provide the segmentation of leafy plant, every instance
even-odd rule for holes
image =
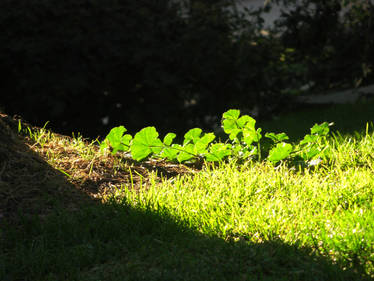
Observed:
[[[134,138],[128,134],[123,134],[127,131],[125,127],[121,126],[113,128],[101,144],[102,149],[112,148],[113,155],[118,151],[130,151],[133,159],[141,161],[149,157],[162,158],[170,161],[187,162],[197,163],[202,161],[213,162],[222,161],[229,157],[233,157],[243,159],[249,159],[255,156],[261,162],[261,157],[262,149],[260,141],[262,140],[261,128],[255,128],[256,120],[247,115],[240,116],[240,110],[231,109],[223,114],[221,123],[224,131],[230,138],[226,143],[218,142],[213,142],[217,137],[212,133],[203,133],[202,129],[196,128],[191,129],[185,134],[182,144],[172,143],[176,137],[176,133],[170,133],[166,134],[162,142],[155,127],[148,127],[144,128],[135,134]],[[318,157],[323,153],[323,148],[321,148],[321,141],[329,134],[329,127],[333,124],[325,122],[319,125],[315,124],[311,129],[311,133],[306,135],[296,146],[286,142],[290,138],[284,133],[266,133],[264,136],[272,141],[272,145],[266,151],[262,151],[267,155],[266,159],[272,163],[275,164],[288,158],[298,156],[305,161],[309,161]]]
[[[274,163],[278,162],[288,157],[291,153],[293,148],[292,145],[284,142],[280,142],[282,143],[278,143],[275,147],[271,149],[269,153],[268,160]]]
[[[128,151],[130,147],[130,143],[133,137],[129,134],[123,135],[127,130],[124,126],[120,126],[112,129],[108,135],[106,137],[103,143],[101,144],[101,148],[104,149],[110,146],[113,148],[112,154],[114,154],[118,151]]]
[[[240,110],[231,109],[223,114],[222,125],[225,133],[229,134],[229,138],[237,145],[234,149],[235,153],[241,157],[246,158],[252,155],[258,154],[258,159],[261,160],[261,155],[260,144],[259,142],[262,137],[261,132],[261,128],[256,130],[255,127],[256,120],[251,117],[247,115],[240,116]],[[257,150],[252,144],[253,142],[257,142]]]
[[[329,127],[333,125],[333,123],[329,123],[325,122],[321,124],[320,125],[316,124],[311,128],[311,134],[307,134],[300,142],[299,145],[299,149],[301,158],[305,161],[308,161],[319,156],[323,153],[323,149],[322,149],[319,144],[323,138],[324,140],[328,134],[330,130]]]
[[[162,149],[163,145],[162,141],[158,137],[159,135],[155,127],[146,127],[137,133],[134,137],[130,150],[133,158],[138,161],[142,160],[148,156],[153,153],[159,153]]]

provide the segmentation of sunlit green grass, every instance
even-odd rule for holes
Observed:
[[[240,164],[234,161],[216,166],[206,166],[203,170],[187,175],[162,180],[154,173],[142,188],[134,190],[131,185],[120,185],[112,188],[118,191],[103,204],[92,205],[73,211],[56,208],[54,213],[44,219],[24,217],[18,226],[2,225],[0,233],[0,280],[371,280],[374,276],[374,134],[368,130],[364,133],[354,137],[334,135],[326,143],[326,156],[318,166],[300,167],[292,163],[282,163],[276,167],[267,162],[251,162]],[[76,138],[74,146],[83,158],[93,153]],[[45,145],[58,141],[48,133],[45,139],[38,133],[39,142]],[[54,154],[52,164],[58,161],[58,154]]]
[[[277,239],[293,245],[312,247],[321,254],[330,256],[332,260],[341,262],[346,268],[361,263],[373,277],[374,269],[374,138],[369,134],[359,139],[337,137],[328,143],[328,156],[316,169],[300,169],[283,165],[277,167],[264,163],[250,163],[238,167],[235,163],[222,164],[219,168],[209,168],[199,173],[172,181],[166,181],[161,185],[153,185],[147,190],[137,193],[126,191],[125,201],[136,207],[146,206],[156,210],[166,210],[173,217],[186,223],[190,227],[207,234],[227,239],[252,241],[257,243]]]

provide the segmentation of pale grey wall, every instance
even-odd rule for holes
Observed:
[[[253,9],[257,9],[262,7],[271,1],[261,0],[236,0],[237,4],[237,7],[239,11],[243,11],[245,9],[243,8]],[[269,13],[264,13],[262,17],[265,21],[264,26],[268,27],[273,25],[275,20],[279,18],[281,11],[282,7],[278,5],[273,4],[271,9]]]
[[[273,25],[275,20],[278,19],[281,14],[281,10],[284,9],[284,10],[288,8],[283,7],[285,6],[272,4],[271,6],[272,8],[270,12],[268,13],[263,14],[263,18],[265,21],[265,27]],[[267,0],[232,0],[237,3],[237,7],[239,11],[244,9],[244,7],[250,8],[254,8],[254,9],[262,7],[271,1]],[[349,5],[342,9],[341,15],[342,15],[349,9]],[[374,5],[374,0],[362,0],[362,2],[365,3],[369,2]],[[361,1],[361,0],[357,0],[357,1]]]
[[[282,10],[288,10],[293,8],[291,7],[286,7],[283,5],[277,5],[273,3],[272,2],[270,11],[262,14],[262,18],[264,19],[264,28],[272,27],[274,24],[275,20],[279,19]],[[257,9],[263,7],[265,6],[263,5],[269,5],[269,3],[273,1],[269,0],[230,0],[237,5],[236,6],[236,7],[239,12],[244,11],[245,8],[252,9]],[[357,1],[361,1],[366,3],[369,2],[374,5],[374,0],[355,0]],[[341,15],[345,13],[349,8],[349,5],[342,10]],[[189,0],[171,0],[177,2],[181,1],[185,2]],[[300,0],[296,0],[300,2],[302,1]]]

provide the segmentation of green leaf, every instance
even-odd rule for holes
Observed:
[[[130,143],[132,139],[131,135],[127,134],[123,136],[123,134],[128,130],[123,126],[119,126],[111,129],[111,130],[104,140],[104,144],[105,143],[109,142],[110,145],[113,149],[112,154],[114,154],[118,151],[128,151],[130,146]],[[103,148],[107,147],[107,143],[101,146]]]
[[[209,144],[211,142],[215,139],[216,135],[215,137],[214,133],[207,133],[198,141]]]
[[[129,134],[124,134],[126,135],[122,136],[121,143],[122,144],[126,146],[126,152],[130,147],[130,143],[132,139],[132,136]]]
[[[325,122],[321,124],[315,124],[311,129],[311,134],[323,136],[326,136],[329,132],[329,125],[331,124],[332,126],[332,123],[329,124],[326,122]]]
[[[266,137],[272,140],[276,143],[279,142],[286,140],[290,139],[289,138],[285,133],[277,133],[279,134],[271,133],[266,133],[265,136]]]
[[[206,161],[210,162],[219,161],[223,160],[225,157],[231,155],[231,146],[228,144],[220,143],[216,143],[212,145],[209,150],[209,153],[206,154]]]
[[[223,128],[225,133],[227,134],[231,134],[233,130],[237,130],[241,131],[240,130],[237,125],[236,120],[230,119],[225,119],[224,121],[223,119],[222,126]]]
[[[280,143],[278,143],[275,147],[271,149],[269,153],[268,160],[274,163],[275,163],[288,157],[292,151],[292,145],[284,142]]]
[[[184,136],[184,141],[183,143],[184,145],[190,143],[192,140],[192,143],[196,143],[200,138],[201,132],[202,134],[202,129],[198,128],[193,128],[195,129],[190,129]]]
[[[247,115],[244,115],[237,120],[237,125],[238,123],[239,128],[249,127],[254,129],[255,127],[256,120],[251,117]]]
[[[181,163],[185,161],[191,160],[192,159],[196,157],[196,155],[194,153],[194,144],[192,144],[190,143],[180,148],[184,150],[182,151],[180,151],[177,157],[177,160]]]
[[[250,145],[254,142],[259,142],[262,137],[261,134],[261,128],[258,128],[257,131],[253,129],[248,127],[249,128],[245,127],[243,131],[243,139],[245,143],[249,146]]]
[[[133,142],[131,146],[131,152],[132,156],[135,160],[139,161],[147,157],[152,153],[158,153],[162,150],[163,146],[163,144],[159,138],[158,137],[158,133],[155,128],[156,127],[146,127],[137,133],[134,137]]]
[[[255,128],[256,120],[251,117],[247,115],[244,115],[238,119],[237,122],[239,127],[242,128],[247,128],[255,130]]]
[[[312,135],[306,134],[308,135],[305,135],[303,140],[301,140],[299,144],[301,145],[315,143],[318,141],[319,137],[318,135]]]
[[[223,119],[232,119],[237,120],[239,118],[240,114],[240,110],[235,109],[231,109],[229,110],[224,113],[223,114]]]
[[[304,151],[302,151],[300,156],[305,160],[305,161],[310,160],[316,156],[320,154],[320,150],[315,146],[312,146],[312,147]]]
[[[229,136],[230,139],[233,140],[237,139],[238,142],[240,142],[242,138],[242,129],[234,129],[232,130],[231,131],[231,132]]]
[[[223,114],[222,122],[222,126],[224,130],[225,133],[230,135],[230,139],[234,140],[236,136],[241,130],[242,129],[238,127],[237,121],[239,117],[240,113],[240,111],[238,110],[229,110]]]
[[[196,142],[194,149],[194,152],[197,154],[202,154],[206,152],[206,148],[208,147],[209,143],[211,143],[215,138],[215,137],[214,133],[208,133],[206,134]]]
[[[176,136],[176,134],[174,133],[168,133],[164,138],[163,143],[168,146],[169,146],[173,143],[172,142]]]
[[[170,147],[172,148],[166,147],[165,147],[163,151],[162,151],[160,156],[164,158],[166,158],[170,161],[173,161],[177,159],[177,156],[179,152],[178,148],[182,147],[181,146],[177,144],[174,144]],[[175,149],[176,148],[178,149]]]

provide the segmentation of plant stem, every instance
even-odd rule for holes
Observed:
[[[164,147],[176,150],[182,152],[189,154],[195,157],[196,158],[200,157],[199,156],[199,155],[192,153],[182,149],[166,145],[160,146],[156,146],[152,145],[148,147],[153,148],[166,148]]]

